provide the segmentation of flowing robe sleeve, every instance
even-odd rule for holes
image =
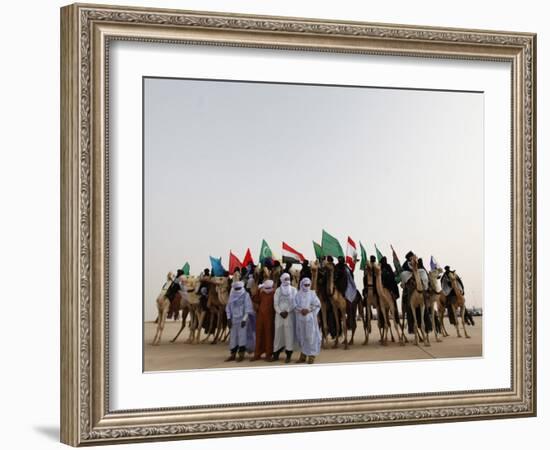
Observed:
[[[244,307],[244,312],[243,321],[247,320],[249,315],[253,315],[254,311],[251,299],[249,294],[245,292]]]
[[[275,292],[274,299],[274,307],[276,314],[280,314],[281,312],[280,305],[279,307],[280,293],[280,288],[277,288]]]
[[[230,303],[228,303],[225,308],[226,314],[228,320],[231,321],[231,312]]]
[[[296,304],[296,295],[297,291],[296,288],[292,287],[291,288],[291,293],[289,303],[289,307],[288,311],[289,313],[295,310],[297,305]]]
[[[309,307],[314,316],[316,316],[320,308],[320,301],[317,295],[314,291],[311,291],[313,295],[311,296],[310,305]]]

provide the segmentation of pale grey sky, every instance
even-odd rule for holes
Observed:
[[[403,261],[405,252],[412,249],[428,263],[431,255],[456,269],[464,281],[468,305],[482,306],[483,232],[483,93],[477,93],[238,82],[145,78],[144,83],[144,281],[145,321],[156,318],[154,301],[169,270],[174,271],[188,261],[194,274],[209,266],[209,255],[220,256],[227,269],[230,248],[241,260],[249,246],[256,261],[262,239],[266,239],[276,255],[280,255],[283,240],[313,260],[312,240],[320,241],[323,228],[339,239],[344,250],[348,235],[365,246],[369,255],[374,253],[374,243],[391,260],[391,243]],[[356,270],[356,282],[362,288],[362,273]]]

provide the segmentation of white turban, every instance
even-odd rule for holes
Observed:
[[[265,280],[260,287],[263,291],[267,293],[271,293],[272,292],[274,283],[273,280],[267,279],[269,280]]]
[[[300,291],[305,292],[309,292],[311,288],[311,280],[308,278],[306,277],[302,279],[300,283]],[[305,286],[305,284],[309,284],[309,286]]]
[[[238,281],[232,283],[231,291],[229,297],[229,303],[230,303],[238,299],[247,292],[244,289],[244,284],[242,281]]]

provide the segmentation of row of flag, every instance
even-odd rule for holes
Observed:
[[[315,257],[319,260],[326,256],[343,257],[350,268],[354,270],[357,262],[360,261],[360,270],[364,270],[368,261],[366,249],[360,241],[359,243],[360,259],[356,243],[352,238],[348,236],[346,250],[345,254],[339,241],[334,237],[324,230],[322,230],[322,234],[321,243],[313,242]],[[299,252],[285,242],[282,242],[282,263],[301,263],[306,259],[303,254]],[[247,267],[249,263],[254,264],[250,249],[248,248],[242,261],[230,250],[229,257],[229,273],[233,273],[237,268]],[[226,271],[222,263],[222,257],[216,258],[210,256],[211,269],[214,276],[223,276]],[[262,263],[268,258],[274,259],[273,253],[267,242],[263,238],[259,255],[259,262]],[[393,262],[397,276],[403,270],[396,252],[391,244]],[[432,271],[439,266],[433,255],[430,260],[430,267]],[[383,257],[382,253],[374,243],[377,261],[380,262]],[[182,269],[185,275],[189,275],[190,266],[186,262]]]

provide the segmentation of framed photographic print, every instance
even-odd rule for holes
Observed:
[[[61,9],[62,319],[61,440],[72,446],[144,441],[531,416],[536,415],[536,271],[535,150],[536,35],[528,33],[459,29],[74,4]]]

